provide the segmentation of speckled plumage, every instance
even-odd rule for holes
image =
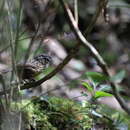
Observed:
[[[18,74],[19,78],[23,80],[28,79],[34,79],[34,77],[38,75],[52,63],[52,59],[51,56],[50,56],[46,54],[41,54],[37,56],[32,59],[33,60],[28,61],[25,65],[23,64],[18,64],[17,66]]]

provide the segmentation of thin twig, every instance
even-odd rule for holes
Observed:
[[[7,0],[6,0],[5,5],[6,3],[7,9],[8,18],[7,16],[8,20],[8,22],[7,26],[8,24],[9,36],[10,36],[9,40],[10,44],[11,52],[12,55],[11,56],[12,60],[11,58],[12,62],[12,67],[14,71],[12,71],[11,76],[10,83],[12,81],[14,74],[15,71],[16,73],[16,64],[14,58],[15,60],[14,51],[14,44],[13,46],[14,39],[12,25],[11,20],[9,18],[11,15],[11,9]]]
[[[93,56],[95,57],[98,62],[98,63],[102,69],[105,74],[109,77],[111,77],[111,73],[108,70],[107,64],[105,62],[98,52],[91,43],[88,42],[79,29],[76,24],[76,22],[73,17],[72,13],[69,8],[69,7],[63,0],[59,0],[60,3],[69,19],[68,21],[71,28],[74,32],[81,44],[91,51]],[[117,100],[125,112],[127,112],[130,116],[130,109],[127,105],[125,101],[122,99],[117,90],[116,85],[115,83],[110,81],[110,83],[112,87],[114,95]]]
[[[40,40],[39,44],[36,49],[33,55],[37,54],[37,53],[39,49],[42,45],[43,44],[43,40],[51,27],[53,21],[50,21],[48,26],[46,30],[42,33],[43,34],[38,36],[40,37],[38,37]]]
[[[26,63],[26,62],[28,59],[29,55],[31,51],[31,49],[37,36],[38,30],[39,32],[40,24],[41,23],[39,23],[36,30],[34,35],[31,39],[29,46],[25,55],[24,62],[25,65]]]
[[[93,27],[93,26],[97,20],[100,15],[102,11],[102,10],[107,3],[109,1],[105,0],[99,0],[98,3],[98,5],[96,9],[95,14],[94,14],[90,23],[85,31],[85,36],[87,36],[91,31]]]
[[[74,0],[74,12],[75,20],[78,26],[78,0]]]
[[[11,46],[9,45],[8,45],[5,47],[1,50],[0,49],[0,54],[1,54],[5,51]]]
[[[16,34],[15,40],[14,45],[15,43],[14,51],[15,59],[17,59],[18,43],[20,43],[17,41],[19,41],[20,27],[21,20],[22,8],[22,0],[20,0],[19,4],[18,13],[17,23]]]
[[[4,80],[2,75],[0,73],[0,81],[2,85],[3,91],[7,90],[6,89],[6,87],[5,80]],[[7,93],[4,93],[6,105],[7,108],[8,106],[8,100]]]
[[[29,44],[29,46],[26,52],[24,59],[23,65],[25,65],[29,57],[29,55],[30,53],[35,40],[40,27],[40,21],[39,23],[36,30],[34,35],[31,40]],[[23,75],[23,71],[24,67],[22,67],[21,70],[21,75]],[[20,81],[21,83],[21,78]],[[19,87],[19,89],[20,89],[20,88]]]
[[[103,65],[102,64],[106,67],[106,63],[105,62],[98,52],[91,43],[88,42],[81,32],[78,27],[71,11],[69,8],[69,6],[62,1],[64,0],[59,0],[64,9],[64,10],[67,15],[69,19],[68,22],[69,20],[69,24],[70,26],[73,30],[78,39],[82,45],[83,45],[88,49],[89,48],[91,52],[92,52],[94,56],[97,60],[98,62],[99,60],[99,64]]]

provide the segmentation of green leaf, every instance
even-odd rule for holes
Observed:
[[[90,78],[94,83],[99,84],[97,83],[102,83],[103,81],[108,80],[108,77],[98,72],[87,72],[86,74],[88,78]]]
[[[117,75],[112,76],[110,80],[114,82],[119,83],[125,78],[126,74],[125,70],[121,70],[121,71],[116,74]]]
[[[92,85],[91,87],[87,82],[82,82],[82,84],[85,88],[89,89],[87,90],[92,93],[93,91]]]
[[[96,91],[94,97],[95,98],[97,98],[95,99],[103,97],[114,96],[112,94],[102,91]]]

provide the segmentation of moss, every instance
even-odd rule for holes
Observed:
[[[29,127],[36,128],[39,130],[79,130],[85,130],[90,129],[92,124],[92,120],[89,116],[89,110],[88,108],[84,108],[79,104],[71,100],[67,99],[60,98],[56,97],[52,97],[50,98],[36,98],[31,100],[33,101],[24,100],[22,104],[21,102],[20,105],[23,117],[24,122],[26,123],[26,128],[27,126],[29,130]]]

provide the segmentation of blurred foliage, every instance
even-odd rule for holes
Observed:
[[[96,104],[97,100],[103,97],[110,97],[114,96],[110,93],[109,93],[111,90],[111,86],[104,81],[109,79],[104,75],[100,73],[94,72],[87,72],[86,75],[90,81],[88,82],[82,82],[83,87],[85,87],[86,88],[86,92],[85,91],[84,91],[83,95],[87,97],[88,97],[87,91],[88,92],[91,94],[91,99],[90,97],[89,101],[91,104],[91,106],[90,106],[93,117],[94,123],[95,128],[105,129],[122,130],[122,129],[126,130],[130,129],[130,125],[129,120],[130,117],[125,113],[121,111],[118,111],[109,107],[106,105],[101,105]],[[120,71],[114,76],[109,80],[111,80],[119,83],[125,76],[125,71]],[[88,104],[83,105],[86,106],[88,106]]]
[[[69,130],[69,128],[80,129],[89,129],[92,127],[99,128],[97,127],[101,125],[104,129],[130,130],[130,117],[123,112],[116,110],[104,105],[98,105],[97,102],[100,98],[105,97],[109,97],[113,96],[110,84],[106,81],[110,80],[119,83],[118,88],[118,92],[125,92],[126,101],[129,101],[129,87],[130,83],[129,79],[130,65],[129,63],[130,59],[130,44],[129,46],[130,38],[130,2],[127,0],[109,0],[109,7],[110,23],[105,23],[101,15],[95,25],[93,29],[87,37],[87,40],[91,42],[97,49],[108,64],[111,68],[114,76],[110,79],[103,74],[102,73],[98,73],[99,69],[94,69],[98,67],[96,60],[92,56],[89,50],[87,50],[83,47],[81,47],[79,52],[76,56],[76,58],[83,62],[88,70],[84,70],[81,64],[76,64],[72,66],[78,66],[76,71],[83,70],[80,79],[76,79],[71,81],[67,84],[67,87],[76,88],[80,87],[81,80],[83,80],[82,85],[85,89],[83,96],[88,97],[88,91],[91,95],[89,102],[85,101],[81,101],[79,104],[67,99],[59,98],[55,97],[39,99],[30,101],[30,100],[22,101],[25,103],[16,103],[20,108],[20,109],[24,107],[23,112],[25,124],[30,127],[41,129],[52,130],[64,129]],[[8,66],[12,66],[14,60],[17,64],[18,63],[24,60],[25,56],[28,52],[28,48],[32,41],[36,43],[30,46],[31,50],[29,56],[29,58],[38,53],[48,52],[44,46],[39,46],[40,40],[38,39],[32,39],[33,34],[35,33],[28,29],[30,24],[34,22],[34,26],[37,27],[38,23],[37,24],[38,20],[34,20],[32,15],[29,19],[30,21],[29,25],[26,20],[25,20],[27,12],[25,13],[18,0],[0,0],[0,52],[5,52],[0,54],[0,63],[5,64]],[[34,14],[42,21],[40,30],[37,35],[42,34],[41,32],[47,30],[47,32],[43,34],[43,39],[48,36],[56,37],[64,47],[67,52],[73,48],[77,42],[74,35],[70,29],[68,25],[66,16],[64,12],[60,6],[58,1],[52,0],[48,7],[48,10],[40,14],[41,18],[35,14],[38,10],[37,5],[31,10],[35,9]],[[97,4],[97,0],[84,0],[82,1],[78,1],[79,19],[79,27],[83,34],[85,32],[91,20],[94,15]],[[44,71],[44,74],[38,76],[37,79],[39,79],[52,70],[53,67]],[[73,10],[73,0],[65,0],[69,3],[71,10]],[[14,78],[10,76],[10,78],[5,78],[5,82],[9,82]],[[18,102],[20,98],[18,93],[15,97],[15,101],[18,97]],[[18,50],[16,56],[15,54],[14,49]],[[51,27],[47,27],[50,22]],[[57,75],[57,79],[62,77]],[[66,83],[66,80],[63,81]],[[118,70],[122,70],[118,72]],[[7,88],[11,86],[9,85]],[[122,88],[119,86],[123,86]],[[11,118],[13,117],[11,114]]]
[[[130,128],[130,124],[129,119],[130,117],[126,114],[124,112],[115,110],[116,109],[108,108],[108,106],[103,105],[99,105],[101,106],[97,109],[98,112],[106,116],[107,118],[108,116],[111,120],[111,122],[116,130],[120,130],[124,129],[125,130],[129,130]],[[110,125],[111,127],[112,130],[112,125]]]

